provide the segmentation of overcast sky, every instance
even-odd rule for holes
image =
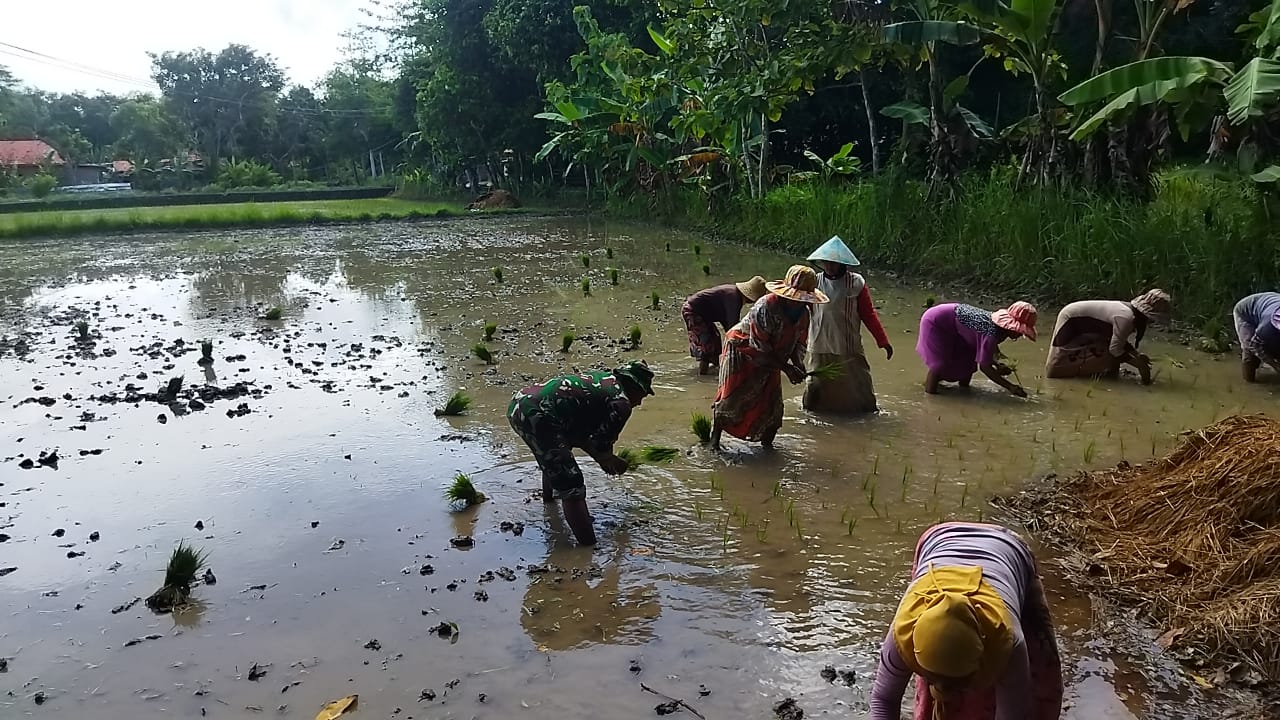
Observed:
[[[4,7],[0,17],[0,65],[6,66],[22,84],[48,91],[63,92],[77,91],[125,93],[151,90],[149,52],[180,51],[202,47],[215,52],[234,42],[274,56],[292,83],[312,85],[334,65],[347,43],[340,35],[365,19],[361,11],[367,0],[44,0],[0,0]],[[34,58],[11,47],[15,46],[58,59]]]

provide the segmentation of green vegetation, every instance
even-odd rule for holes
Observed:
[[[580,257],[581,263],[584,268],[589,268],[591,260],[589,255],[584,253]]]
[[[576,336],[573,332],[569,331],[562,335],[562,353],[568,353],[572,345],[576,339]]]
[[[211,339],[205,339],[200,342],[201,353],[201,357],[197,364],[206,365],[212,365],[214,361],[213,355],[214,343]]]
[[[75,328],[77,332],[79,341],[88,341],[91,337],[89,323],[83,319],[75,323]]]
[[[494,267],[490,270],[495,281],[500,284],[503,283],[503,271],[501,267]]]
[[[702,245],[694,243],[693,248],[695,256],[701,256],[702,250]]]
[[[702,268],[703,274],[709,276],[711,273],[711,268],[709,264],[703,264]]]
[[[146,600],[146,605],[156,612],[167,612],[186,604],[189,600],[191,589],[207,563],[207,554],[181,541],[172,552],[166,567],[163,586]]]
[[[614,252],[612,247],[605,247],[606,255],[606,259],[614,259]]]
[[[629,339],[633,348],[638,348],[641,342],[642,336],[642,330],[639,325],[633,325],[629,332]]]
[[[452,505],[459,506],[463,509],[484,502],[487,498],[475,488],[470,477],[460,472],[445,490],[445,498]]]
[[[625,461],[627,465],[627,470],[630,471],[640,467],[643,463],[639,455],[636,451],[628,449],[621,449],[616,452],[617,457]]]
[[[615,268],[610,268],[608,272],[610,284],[616,286],[619,282],[619,271]]]
[[[460,390],[453,393],[446,402],[444,406],[435,410],[435,416],[459,416],[466,412],[472,405],[472,398],[463,391]]]
[[[651,306],[653,310],[659,310],[660,298],[659,294],[656,290],[651,292]]]
[[[52,175],[45,173],[41,173],[32,178],[29,185],[32,195],[36,198],[44,198],[50,195],[50,194],[57,185],[57,179]]]
[[[704,414],[696,412],[692,414],[691,427],[692,432],[699,440],[702,444],[706,444],[710,442],[713,428],[712,420]]]
[[[807,373],[808,376],[824,381],[830,381],[840,378],[844,373],[843,363],[837,362],[824,365],[818,367],[814,370]]]
[[[478,359],[487,364],[493,364],[494,360],[494,354],[482,343],[477,343],[472,348],[472,354]]]
[[[282,319],[283,315],[283,308],[278,306],[274,306],[265,311],[261,318],[261,319],[269,321],[278,321]]]
[[[645,462],[654,463],[666,463],[672,461],[681,454],[679,450],[669,447],[649,445],[644,447],[640,452],[640,456]]]
[[[483,340],[486,342],[491,342],[497,330],[497,323],[486,322],[483,331]]]
[[[591,283],[589,278],[584,277],[581,281],[581,289],[584,296],[591,296]]]
[[[163,396],[171,401],[176,398],[181,391],[184,384],[184,376],[180,375],[171,378],[167,381],[161,393]]]
[[[463,213],[461,205],[429,203],[383,198],[362,200],[332,200],[264,203],[243,203],[167,206],[50,212],[21,212],[0,214],[0,239],[51,236],[66,236],[93,233],[284,226],[295,225],[420,219]]]

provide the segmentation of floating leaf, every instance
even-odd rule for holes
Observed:
[[[358,701],[358,695],[352,695],[329,703],[316,715],[315,720],[335,720],[347,712],[356,709]]]

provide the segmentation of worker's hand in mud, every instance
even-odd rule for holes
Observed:
[[[608,475],[620,475],[626,472],[628,465],[627,461],[615,455],[611,454],[598,460],[601,467]]]
[[[884,348],[886,355],[886,360],[892,360],[894,353],[894,349],[891,344],[887,344]]]
[[[1009,388],[1009,392],[1017,397],[1024,398],[1028,397],[1028,393],[1022,386],[1018,385],[1013,385]]]
[[[997,363],[995,367],[996,373],[1000,376],[1004,377],[1009,375],[1013,373],[1013,369],[1010,367],[1002,363]]]
[[[786,365],[783,369],[792,384],[798,384],[804,382],[806,375],[804,370],[794,365]]]

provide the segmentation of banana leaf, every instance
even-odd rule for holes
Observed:
[[[886,25],[882,31],[883,40],[910,45],[920,45],[932,42],[942,42],[959,46],[977,44],[982,40],[982,31],[977,27],[967,23],[955,21],[910,21]]]
[[[1105,100],[1112,101],[1122,94],[1143,87],[1169,81],[1180,87],[1187,87],[1208,78],[1224,82],[1231,76],[1232,68],[1228,65],[1208,58],[1198,57],[1172,56],[1154,58],[1133,63],[1107,71],[1077,85],[1059,96],[1059,100],[1065,105],[1074,106]]]
[[[1227,102],[1227,118],[1234,124],[1240,124],[1248,119],[1260,116],[1273,104],[1280,93],[1280,61],[1261,57],[1251,59],[1228,83],[1223,92]]]

